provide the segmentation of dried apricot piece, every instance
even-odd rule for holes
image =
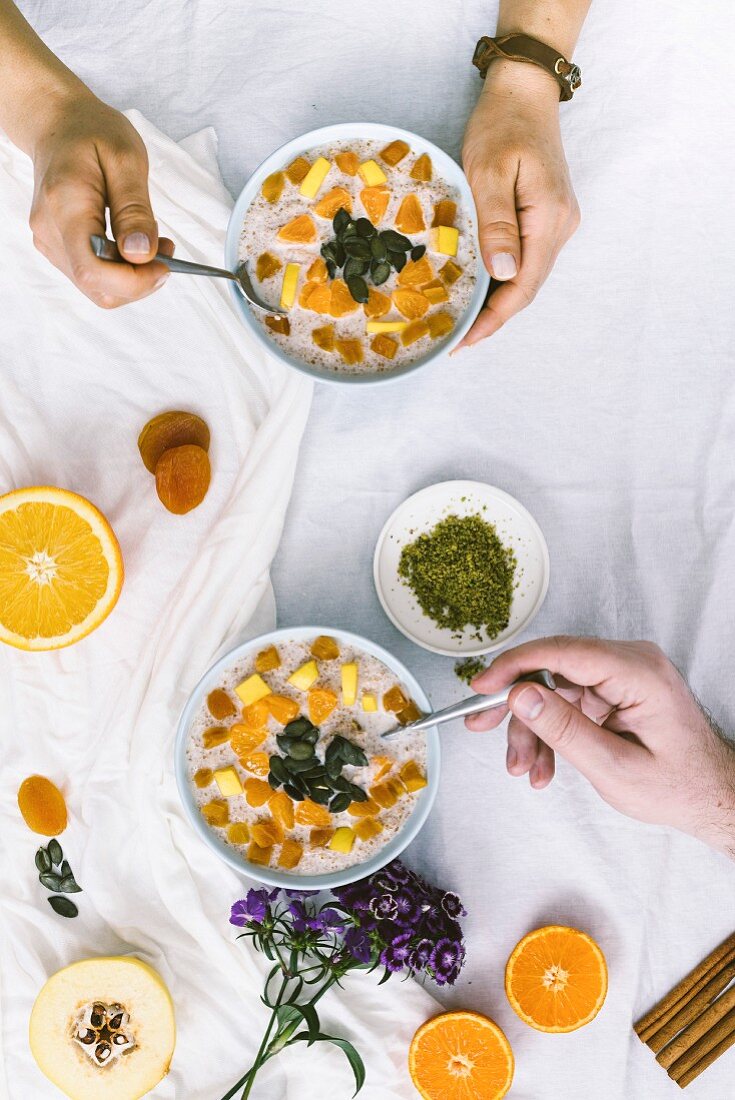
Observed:
[[[392,769],[394,762],[390,757],[379,755],[372,758],[371,762],[377,769],[375,777],[375,781],[378,782],[384,778]]]
[[[402,710],[397,713],[397,719],[401,725],[407,725],[417,720],[423,716],[421,711],[413,700],[409,700],[407,706]]]
[[[336,186],[324,195],[314,207],[314,212],[319,216],[328,219],[333,219],[339,209],[345,209],[349,215],[352,213],[352,198],[349,192],[344,187]]]
[[[285,183],[284,173],[281,171],[276,171],[268,176],[264,181],[261,187],[261,193],[264,199],[272,204],[278,201],[282,193]]]
[[[282,842],[284,834],[281,825],[271,817],[265,817],[250,825],[250,834],[253,841],[261,847],[265,848]]]
[[[423,182],[429,182],[432,180],[433,170],[432,162],[430,156],[425,153],[416,158],[410,173],[411,178]]]
[[[266,804],[273,794],[273,790],[268,783],[258,778],[247,778],[244,784],[245,796],[249,805],[257,808]]]
[[[334,279],[331,285],[331,294],[330,311],[332,316],[338,318],[354,312],[359,308],[359,304],[354,300],[344,280],[340,279]]]
[[[457,282],[464,270],[452,260],[450,258],[439,270],[439,275],[442,281],[445,285],[450,286]]]
[[[266,696],[255,701],[244,707],[242,711],[242,723],[247,729],[254,730],[260,730],[267,727],[269,712]]]
[[[397,282],[399,286],[409,286],[417,287],[434,279],[434,270],[426,252],[419,260],[409,260],[405,265],[398,275]]]
[[[324,807],[307,798],[297,804],[294,815],[296,824],[307,826],[313,826],[319,828],[328,828],[332,820],[331,815],[328,810]]]
[[[247,858],[249,862],[255,865],[267,866],[270,864],[272,853],[272,847],[263,848],[251,840],[247,852]]]
[[[326,720],[336,707],[338,702],[336,694],[328,688],[312,688],[308,694],[308,711],[311,722],[315,725],[319,725]]]
[[[319,660],[332,660],[337,659],[340,655],[340,650],[337,642],[332,636],[320,635],[311,643],[310,650],[312,656]]]
[[[391,808],[398,800],[398,795],[388,781],[377,784],[370,788],[370,798],[382,808]]]
[[[201,807],[201,812],[208,824],[212,826],[223,827],[229,822],[229,813],[227,803],[224,799],[216,799]]]
[[[388,335],[380,333],[374,336],[370,346],[377,354],[390,360],[394,358],[398,348],[397,342]]]
[[[390,199],[390,193],[388,189],[385,185],[380,185],[364,188],[360,193],[360,198],[364,209],[369,219],[373,225],[378,225],[382,220],[386,212]]]
[[[404,197],[399,207],[395,220],[395,227],[403,233],[415,233],[423,231],[426,227],[419,198],[416,194],[410,193]]]
[[[264,281],[272,277],[280,271],[283,265],[279,259],[266,251],[259,256],[256,262],[256,276],[259,281]]]
[[[303,853],[303,847],[300,842],[292,838],[288,838],[283,842],[278,859],[278,865],[287,870],[293,870],[299,863]]]
[[[432,223],[432,227],[446,226],[452,228],[455,224],[457,209],[457,204],[453,200],[447,199],[442,199],[435,204]]]
[[[355,176],[359,167],[360,161],[356,153],[349,151],[345,151],[335,155],[335,160],[341,171],[351,176]]]
[[[138,447],[144,464],[150,473],[155,473],[157,462],[167,450],[187,444],[194,444],[207,451],[210,444],[210,432],[206,423],[197,414],[181,411],[171,411],[160,414],[148,421],[140,433],[138,440]]]
[[[421,291],[430,302],[433,305],[448,301],[449,297],[448,291],[444,283],[440,279],[436,279],[431,282],[426,284],[421,287]]]
[[[418,319],[409,323],[403,331],[400,338],[404,347],[409,346],[425,336],[429,335],[429,327],[426,321],[422,319]]]
[[[315,281],[307,280],[302,287],[298,299],[298,304],[303,308],[308,308],[310,296],[316,289],[322,287],[321,283]]]
[[[435,339],[445,336],[452,331],[454,325],[454,321],[451,315],[445,312],[441,312],[431,315],[426,319],[431,337]]]
[[[290,323],[288,318],[283,316],[277,316],[266,315],[265,320],[266,327],[272,332],[283,335],[290,335]]]
[[[394,291],[392,296],[395,306],[402,315],[409,320],[413,320],[421,317],[428,311],[430,304],[427,298],[421,293],[413,289],[403,288],[399,288]]]
[[[203,789],[211,784],[213,777],[213,770],[209,768],[201,768],[194,774],[193,779],[194,783],[198,788]]]
[[[235,822],[228,825],[227,833],[229,841],[234,844],[241,845],[247,843],[249,839],[249,832],[248,825],[244,822]]]
[[[271,645],[257,654],[255,660],[255,671],[260,674],[278,669],[281,664],[281,660],[278,650],[275,645]]]
[[[380,807],[375,800],[370,797],[366,800],[361,802],[353,802],[348,806],[348,811],[353,817],[363,818],[377,815],[380,811]]]
[[[333,837],[335,830],[334,828],[319,829],[315,828],[310,831],[309,845],[313,848],[323,848],[327,846]]]
[[[252,751],[239,757],[240,764],[248,771],[261,778],[267,777],[269,770],[269,755],[264,752]]]
[[[230,730],[230,743],[233,750],[237,755],[243,757],[260,746],[267,736],[267,731],[265,728],[257,729],[251,729],[242,724],[234,724]]]
[[[279,239],[291,243],[313,243],[317,238],[317,231],[315,223],[309,214],[301,214],[292,219],[280,228],[277,235]]]
[[[18,791],[18,805],[26,825],[33,831],[42,835],[53,837],[63,832],[67,824],[67,810],[63,794],[52,781],[42,775],[33,775],[23,781]]]
[[[308,173],[311,166],[309,161],[304,156],[299,156],[285,169],[285,173],[290,182],[296,185],[301,183]]]
[[[169,512],[180,515],[188,513],[202,502],[208,490],[211,478],[211,469],[207,451],[197,445],[188,444],[167,449],[159,459],[155,468],[156,488],[159,498]]]
[[[215,689],[208,694],[206,702],[210,714],[218,721],[237,714],[237,706],[224,689]]]
[[[410,146],[404,141],[399,139],[392,142],[379,153],[380,159],[391,167],[395,167],[410,152]]]
[[[311,282],[323,283],[327,281],[328,275],[328,271],[324,260],[321,256],[317,256],[307,270],[307,280]]]
[[[300,709],[299,703],[295,700],[288,697],[276,694],[271,694],[264,701],[268,709],[268,713],[278,722],[282,725],[284,725],[296,718],[299,713]]]
[[[386,711],[398,713],[404,710],[408,704],[409,700],[400,687],[396,685],[383,694],[383,706]]]
[[[383,316],[389,312],[391,308],[391,297],[370,286],[368,300],[363,306],[366,317],[373,319]]]
[[[315,345],[323,350],[330,352],[334,350],[334,326],[330,324],[312,330],[312,340]]]
[[[275,820],[279,822],[284,829],[292,829],[294,825],[294,805],[292,799],[283,791],[278,791],[273,793],[268,802],[269,809]]]
[[[341,356],[346,365],[354,365],[363,361],[363,351],[361,341],[353,339],[335,339],[335,347]]]
[[[360,820],[355,824],[354,829],[356,836],[363,842],[373,838],[381,833],[384,827],[382,822],[374,818],[365,818]]]
[[[227,741],[230,735],[230,731],[227,727],[221,726],[213,726],[204,730],[202,734],[202,741],[205,749],[209,749],[217,747]]]
[[[308,308],[314,312],[321,314],[329,314],[331,310],[332,300],[332,286],[328,283],[317,283],[309,297]]]

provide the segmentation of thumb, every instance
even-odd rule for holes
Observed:
[[[509,708],[517,718],[551,748],[565,758],[596,786],[602,783],[613,767],[619,767],[621,753],[636,752],[637,747],[590,720],[576,707],[554,692],[535,685],[522,685],[512,691],[509,700]]]
[[[515,203],[515,191],[512,183],[498,179],[495,183],[487,182],[478,199],[479,237],[481,252],[486,268],[493,278],[500,281],[506,281],[514,278],[519,270],[521,261],[521,243]]]
[[[148,166],[145,154],[138,155],[128,154],[123,162],[116,165],[114,172],[106,172],[108,198],[112,231],[120,252],[131,263],[140,264],[149,262],[158,250],[158,230],[151,206],[147,182]]]

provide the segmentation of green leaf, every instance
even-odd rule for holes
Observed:
[[[353,1045],[348,1040],[318,1032],[313,1039],[309,1041],[309,1046],[313,1041],[329,1042],[341,1049],[347,1058],[354,1075],[356,1087],[353,1097],[362,1089],[365,1081],[365,1067],[361,1057]],[[293,1038],[292,1042],[302,1040],[308,1040],[308,1034],[301,1033]]]

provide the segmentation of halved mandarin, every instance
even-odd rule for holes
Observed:
[[[385,184],[371,187],[366,187],[360,193],[360,198],[368,218],[376,227],[382,220],[385,215],[390,199],[390,192]]]
[[[339,209],[345,209],[349,215],[352,211],[352,198],[349,191],[345,188],[340,186],[336,186],[326,193],[314,207],[314,211],[317,215],[326,219],[333,219]]]
[[[506,966],[505,987],[510,1004],[521,1019],[532,1027],[544,1032],[565,1033],[578,1029],[593,1020],[605,1001],[608,982],[605,958],[597,943],[585,933],[566,926],[553,925],[536,929],[521,940],[513,951]]]
[[[409,1071],[414,1085],[424,1100],[499,1100],[507,1094],[511,1086],[514,1072],[514,1058],[509,1042],[499,1026],[488,1018],[472,1012],[450,1012],[430,1019],[415,1033],[409,1051]]]
[[[295,217],[280,228],[277,235],[280,240],[291,243],[313,243],[317,238],[317,230],[314,222],[310,215],[305,213]]]

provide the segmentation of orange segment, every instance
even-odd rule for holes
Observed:
[[[123,561],[115,535],[105,517],[86,499],[66,490],[43,487],[16,490],[0,497],[0,640],[23,650],[46,650],[59,648],[75,643],[100,625],[117,602],[123,582]]]
[[[325,829],[329,827],[331,823],[331,815],[328,810],[324,807],[307,798],[297,804],[295,811],[295,822],[300,825],[313,826],[319,829]]]
[[[393,293],[393,302],[400,313],[409,320],[414,320],[424,316],[430,306],[429,300],[421,293],[415,290],[408,288],[398,288]]]
[[[359,167],[360,161],[357,155],[351,151],[346,151],[336,155],[335,160],[340,170],[351,176],[355,176]]]
[[[316,281],[307,280],[303,285],[298,297],[298,305],[304,308],[309,308],[309,300],[313,292],[324,285]]]
[[[513,1081],[514,1059],[510,1044],[501,1029],[491,1020],[478,1014],[469,1012],[450,1012],[433,1018],[420,1027],[414,1036],[409,1051],[409,1070],[413,1083],[423,1100],[501,1100],[508,1092]]]
[[[570,1032],[587,1024],[596,1016],[603,1004],[607,993],[607,969],[604,956],[598,945],[586,934],[574,928],[554,925],[534,930],[522,939],[513,951],[506,966],[505,981],[506,993],[513,1009],[523,1021],[540,1031],[558,1033]]]
[[[312,688],[308,694],[308,707],[309,717],[312,723],[317,726],[324,722],[335,709],[338,701],[336,694],[331,690],[324,688]]]
[[[277,236],[281,240],[291,243],[313,243],[317,238],[317,230],[314,222],[310,215],[306,214],[301,214],[294,218],[279,229]]]
[[[352,198],[349,192],[344,187],[338,186],[333,188],[321,198],[314,208],[314,212],[321,217],[328,219],[332,219],[340,208],[344,209],[351,214],[352,210]]]
[[[279,822],[284,829],[292,829],[294,825],[294,804],[290,797],[283,791],[277,791],[270,798],[268,804],[269,808],[274,819]]]
[[[426,283],[431,282],[434,278],[434,272],[428,255],[424,254],[418,261],[409,260],[399,274],[397,280],[398,285],[404,287],[416,287]]]
[[[391,297],[379,291],[373,287],[369,287],[369,297],[367,302],[363,306],[366,317],[371,319],[375,319],[383,316],[391,310]]]
[[[323,283],[327,281],[328,275],[326,264],[323,258],[319,256],[312,262],[307,271],[307,280],[319,283]]]
[[[416,194],[411,193],[405,196],[400,205],[395,220],[395,226],[401,233],[415,233],[423,231],[426,227],[419,199]]]
[[[253,729],[249,728],[243,724],[238,723],[232,726],[229,731],[231,748],[239,756],[245,756],[260,746],[267,736],[267,731],[265,728]]]
[[[330,313],[332,301],[332,287],[328,282],[317,283],[310,293],[308,303],[308,308],[316,313],[325,314]]]
[[[267,782],[261,779],[255,778],[245,780],[244,786],[245,796],[247,801],[250,806],[257,808],[266,804],[273,795],[273,790]]]
[[[290,182],[296,185],[301,183],[308,173],[311,166],[309,161],[305,157],[301,156],[297,158],[286,168],[285,173]]]
[[[390,193],[388,189],[385,185],[377,185],[379,186],[367,187],[360,192],[360,198],[368,218],[374,225],[378,225],[383,218],[387,209],[390,199]]]
[[[300,707],[297,701],[288,697],[275,694],[270,694],[264,701],[269,713],[274,720],[285,726],[289,722],[296,718],[299,713]]]
[[[330,312],[333,317],[338,318],[353,312],[359,308],[359,304],[353,299],[345,282],[341,279],[334,279],[331,285],[331,297]]]
[[[240,762],[243,767],[254,775],[263,778],[267,777],[269,770],[269,757],[267,753],[260,751],[251,751],[240,756]]]
[[[269,714],[269,710],[266,701],[267,697],[258,700],[243,708],[242,715],[242,725],[251,730],[259,730],[263,729],[267,726]]]

